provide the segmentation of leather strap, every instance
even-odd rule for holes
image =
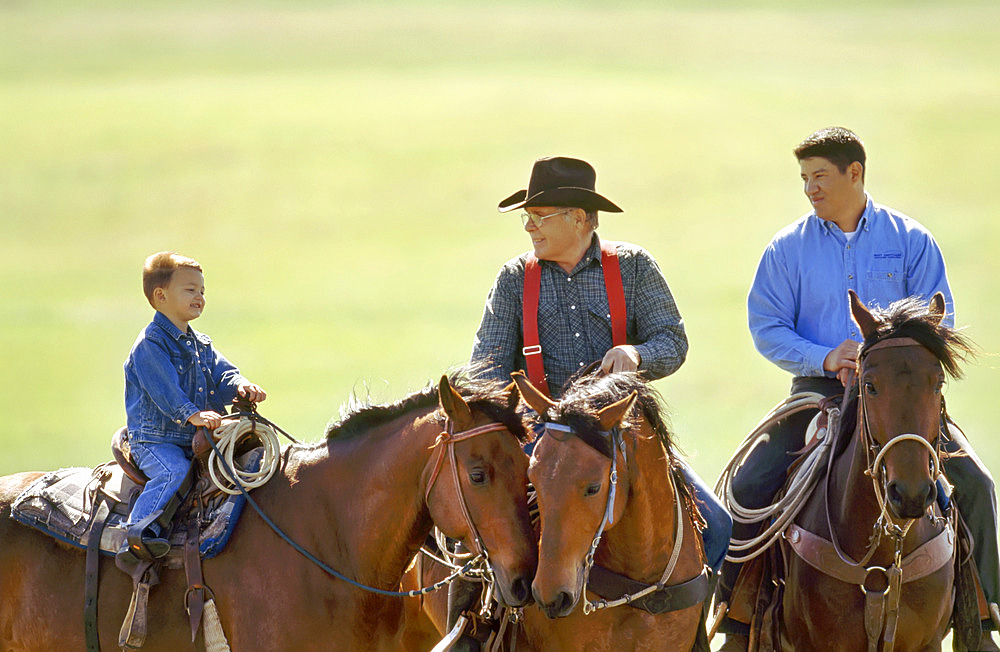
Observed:
[[[85,568],[85,593],[84,616],[85,639],[87,652],[100,652],[99,635],[97,621],[100,556],[100,544],[105,522],[110,513],[108,502],[104,495],[99,492],[93,520],[87,541]]]
[[[200,525],[197,510],[192,508],[188,514],[185,541],[183,547],[183,551],[185,571],[188,587],[185,597],[185,607],[188,614],[192,637],[192,644],[195,640],[201,620],[205,602],[205,594],[199,549],[199,539]]]
[[[850,564],[841,559],[830,541],[806,530],[795,524],[791,524],[785,532],[785,538],[794,552],[811,566],[832,577],[849,584],[863,585],[869,570],[863,566]],[[954,531],[949,523],[940,533],[907,555],[902,562],[902,582],[907,583],[921,579],[938,570],[953,559],[955,550]]]
[[[675,611],[687,608],[703,602],[709,592],[708,572],[703,570],[701,574],[690,580],[678,584],[665,586],[661,589],[628,603],[628,605],[644,610],[654,615],[670,611]],[[642,583],[599,566],[595,565],[591,570],[586,588],[609,601],[619,599],[646,589],[649,585]]]
[[[522,353],[525,359],[526,373],[532,384],[547,396],[551,396],[545,374],[538,328],[538,310],[540,293],[541,273],[540,263],[533,253],[529,253],[525,265],[525,273],[522,300],[522,324],[523,344]],[[617,243],[612,241],[600,241],[603,274],[611,321],[613,346],[627,345],[627,309],[617,250]]]

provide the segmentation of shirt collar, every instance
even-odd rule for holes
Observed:
[[[573,276],[596,261],[597,265],[601,266],[602,262],[600,242],[596,232],[593,232],[591,242],[581,258],[568,275]],[[541,263],[551,266],[559,267],[558,263],[547,260],[542,260]]]
[[[866,203],[865,208],[860,218],[855,232],[860,230],[869,231],[871,220],[874,214],[873,201],[871,196],[865,191]],[[825,234],[833,234],[832,229],[836,224],[818,217],[814,210],[810,216],[819,222]]]
[[[154,314],[153,322],[169,335],[173,339],[178,341],[188,337],[192,337],[197,340],[206,345],[211,344],[211,339],[206,335],[196,331],[188,325],[188,332],[183,332],[164,315],[158,311]]]

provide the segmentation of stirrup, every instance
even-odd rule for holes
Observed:
[[[467,618],[463,613],[457,620],[454,626],[430,652],[447,652],[456,641],[461,637],[468,622]]]

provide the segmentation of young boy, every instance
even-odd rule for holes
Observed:
[[[147,257],[143,270],[143,288],[145,296],[156,312],[152,321],[139,335],[124,366],[128,439],[132,458],[149,479],[133,507],[126,526],[130,527],[164,508],[180,487],[188,471],[192,454],[191,444],[196,427],[217,428],[227,405],[239,396],[254,402],[264,401],[267,393],[241,375],[238,369],[213,348],[209,337],[192,329],[188,323],[201,315],[205,304],[205,289],[202,268],[196,261],[172,252],[160,252]],[[169,542],[161,534],[159,526],[154,523],[143,530],[142,537],[146,550],[130,548],[127,541],[117,553],[123,564],[132,564],[141,556],[162,557],[169,552]]]

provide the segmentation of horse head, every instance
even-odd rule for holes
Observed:
[[[567,419],[572,425],[547,422],[545,435],[537,443],[533,451],[528,476],[536,491],[541,519],[541,534],[539,546],[539,564],[532,587],[534,599],[550,618],[567,616],[573,611],[583,594],[596,543],[602,532],[620,521],[629,493],[630,475],[619,433],[614,431],[630,411],[636,398],[635,392],[597,411],[589,418]],[[523,374],[517,373],[514,378],[525,402],[542,416],[555,414],[557,404],[546,397]]]
[[[851,312],[865,339],[858,356],[859,418],[863,440],[868,448],[869,469],[879,501],[892,517],[902,520],[920,518],[936,499],[936,481],[940,463],[937,453],[944,409],[942,390],[947,372],[957,376],[956,352],[969,350],[963,340],[942,323],[945,313],[945,298],[939,291],[927,307],[912,298],[897,302],[884,312],[871,313],[852,290],[850,296]]]
[[[439,438],[427,470],[426,504],[434,523],[448,536],[462,541],[470,551],[487,554],[498,588],[497,597],[503,605],[515,607],[526,605],[531,597],[530,587],[537,563],[537,546],[527,507],[527,458],[519,440],[526,437],[520,416],[516,413],[518,394],[513,382],[490,396],[482,394],[467,401],[445,375],[439,383],[438,394],[440,406],[447,418],[447,429]]]

